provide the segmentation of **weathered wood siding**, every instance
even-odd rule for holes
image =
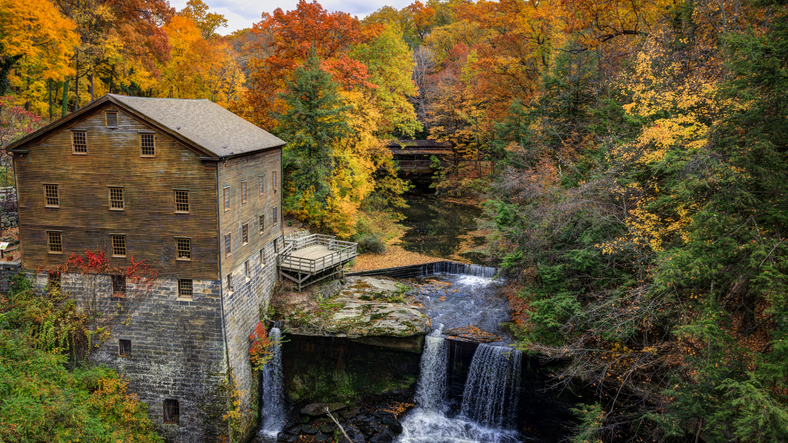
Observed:
[[[220,234],[223,286],[227,285],[225,276],[250,259],[259,260],[259,251],[281,234],[281,148],[275,148],[266,151],[228,160],[219,164]],[[242,228],[245,223],[248,227],[249,242],[244,245],[242,237]],[[228,187],[230,194],[229,210],[225,210],[224,201],[224,191]],[[226,255],[225,234],[231,234],[231,253]],[[247,182],[247,202],[242,204],[242,182]],[[265,222],[264,231],[260,231],[260,217],[265,214]],[[277,225],[273,224],[273,208],[277,208]],[[264,192],[260,194],[260,177],[264,177]],[[276,173],[276,189],[273,185],[273,173]]]
[[[141,157],[139,132],[153,132],[153,127],[108,103],[26,147],[30,153],[23,158],[15,158],[19,204],[20,232],[24,267],[28,269],[49,269],[63,263],[73,253],[83,254],[85,249],[107,248],[107,256],[113,266],[129,265],[131,256],[137,261],[143,260],[161,269],[164,275],[180,278],[219,279],[216,167],[204,165],[199,159],[200,155],[160,131],[155,134],[156,151],[154,157]],[[72,154],[71,130],[86,130],[88,155]],[[63,232],[63,254],[48,254],[46,232],[50,230]],[[45,208],[43,184],[57,184],[60,198],[60,208]],[[126,236],[127,258],[112,258],[110,237],[114,234]],[[189,190],[189,214],[175,214],[174,189]],[[191,238],[191,261],[176,260],[176,237]],[[110,210],[108,187],[122,187],[125,207],[122,211]],[[105,110],[118,110],[118,128],[107,128],[105,120]]]

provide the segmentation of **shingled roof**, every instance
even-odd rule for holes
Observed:
[[[207,99],[180,99],[135,97],[112,94],[107,94],[82,108],[9,145],[7,149],[14,149],[38,137],[108,101],[115,103],[119,107],[155,124],[183,141],[204,152],[220,158],[235,156],[285,145],[282,140]]]
[[[173,131],[192,141],[220,157],[226,157],[284,145],[285,142],[242,118],[207,99],[197,100],[157,98],[146,98],[107,94],[112,98],[120,102]]]

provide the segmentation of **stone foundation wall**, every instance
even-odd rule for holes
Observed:
[[[277,281],[277,271],[275,242],[281,249],[282,240],[280,236],[262,248],[262,257],[259,250],[231,271],[223,270],[225,274],[233,273],[233,291],[227,285],[227,278],[223,279],[224,289],[224,319],[226,334],[228,359],[234,387],[240,394],[240,409],[244,414],[239,432],[248,433],[255,424],[259,405],[257,403],[259,382],[252,372],[249,354],[250,341],[249,337],[260,318],[261,310],[267,308]],[[244,262],[249,265],[249,276],[246,275]],[[233,435],[236,440],[243,437]]]
[[[19,262],[13,262],[9,263],[4,263],[0,264],[0,293],[7,294],[11,282],[14,277],[21,271],[21,267]]]
[[[178,297],[177,279],[161,279],[143,291],[128,283],[125,298],[112,295],[112,278],[107,275],[85,276],[78,274],[63,274],[61,278],[61,289],[75,295],[81,307],[103,312],[102,318],[111,325],[108,338],[99,344],[90,357],[92,361],[114,368],[129,381],[129,389],[148,405],[150,418],[169,442],[205,442],[218,441],[230,433],[223,419],[228,409],[227,370],[221,312],[221,281],[193,280],[193,295],[191,299]],[[176,423],[164,423],[164,400],[177,400],[179,412]],[[129,355],[121,355],[120,340],[130,341]],[[43,287],[47,282],[47,276],[43,274],[36,277],[36,286]]]

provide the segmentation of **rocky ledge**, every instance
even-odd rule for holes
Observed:
[[[324,286],[320,290],[320,301],[302,310],[291,310],[284,319],[283,323],[290,334],[310,336],[345,337],[361,341],[376,337],[409,337],[425,335],[431,330],[430,319],[420,312],[406,297],[409,288],[391,279],[370,277],[348,277],[343,281],[336,281]]]

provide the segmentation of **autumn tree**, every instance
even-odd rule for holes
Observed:
[[[161,74],[155,91],[158,96],[174,98],[207,98],[225,107],[240,99],[243,92],[242,84],[244,79],[243,72],[237,61],[237,54],[229,43],[216,39],[205,40],[197,26],[191,19],[181,15],[176,15],[164,27],[169,37],[171,48],[170,60],[159,68]]]
[[[221,27],[227,27],[227,20],[223,15],[215,13],[208,12],[209,7],[200,0],[189,0],[186,7],[179,14],[193,21],[200,31],[203,39],[207,40],[215,35],[215,31]]]
[[[347,53],[353,45],[365,41],[377,33],[378,28],[362,29],[360,22],[346,13],[337,12],[329,13],[316,2],[308,3],[304,0],[300,0],[295,10],[285,12],[278,7],[271,16],[264,16],[264,20],[254,25],[253,32],[259,34],[270,34],[271,54],[264,58],[253,57],[249,62],[249,83],[245,108],[250,113],[247,118],[259,125],[270,129],[275,127],[276,123],[271,114],[284,112],[283,104],[279,99],[279,93],[285,89],[285,80],[289,78],[294,69],[306,59],[313,50],[326,69],[343,88],[364,84],[368,76],[365,64],[351,58]]]
[[[49,0],[16,1],[12,0],[1,0],[0,5],[0,81],[0,96],[4,96],[12,91],[19,96],[19,100],[28,110],[44,115],[47,111],[47,101],[51,102],[53,97],[47,94],[48,85],[54,82],[63,82],[73,71],[70,62],[78,37],[75,32],[76,24],[71,20],[62,16]]]

